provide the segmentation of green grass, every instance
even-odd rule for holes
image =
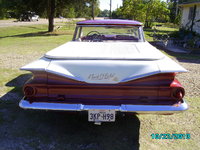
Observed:
[[[164,26],[158,27],[154,27],[156,26],[152,27],[152,29],[144,29],[145,33],[145,36],[146,40],[150,42],[153,41],[153,36],[155,28],[156,30],[156,34],[164,35],[165,34],[169,34],[175,31],[178,31],[180,29],[176,28],[172,28]]]
[[[72,34],[74,30],[74,26],[70,27],[70,28],[63,25],[63,27],[59,30],[52,33],[48,33],[46,32],[47,28],[47,25],[38,25],[28,26],[10,27],[0,28],[0,63],[1,68],[0,71],[1,74],[5,74],[0,78],[0,94],[1,96],[6,92],[14,87],[5,87],[4,85],[12,79],[18,76],[24,72],[20,71],[19,72],[19,68],[24,65],[34,60],[39,58],[46,52],[72,39]]]
[[[188,150],[192,149],[196,150],[200,149],[200,144],[199,140],[200,134],[200,113],[199,108],[200,104],[199,97],[186,97],[190,106],[189,110],[183,113],[168,116],[152,115],[145,115],[129,116],[123,117],[119,115],[115,123],[106,123],[101,126],[95,126],[91,123],[87,122],[87,114],[70,114],[62,112],[60,113],[56,112],[34,111],[23,110],[18,107],[18,103],[22,95],[21,91],[23,84],[31,75],[24,71],[19,70],[20,67],[40,57],[46,52],[72,39],[72,34],[75,26],[68,27],[61,24],[63,27],[59,30],[52,33],[46,33],[47,27],[46,25],[41,25],[14,27],[0,28],[0,72],[1,76],[0,81],[0,130],[6,130],[0,134],[0,143],[5,140],[4,133],[5,131],[9,137],[10,136],[11,143],[19,143],[28,139],[28,143],[22,143],[21,145],[27,144],[34,149],[92,149],[119,150],[123,149],[128,150],[133,150],[139,148],[143,150],[150,149],[158,150],[163,149],[174,149],[179,150],[183,149]],[[153,140],[150,135],[153,133],[191,133],[191,140]],[[171,57],[174,57],[182,59],[194,59],[199,58],[192,55],[183,55],[181,54],[165,53]],[[176,30],[171,28],[161,27],[160,28],[163,34]],[[152,40],[151,38],[152,30],[146,30],[145,34],[148,40]],[[44,147],[40,148],[37,145],[41,145],[41,141]],[[15,149],[20,149],[20,144],[18,144]]]
[[[17,54],[36,54],[40,53],[41,54],[47,51],[52,48],[56,47],[61,44],[69,40],[71,40],[73,31],[74,29],[72,28],[68,30],[65,31],[66,27],[63,27],[61,31],[56,31],[53,33],[48,33],[46,32],[47,28],[47,25],[37,25],[33,26],[28,26],[14,27],[2,28],[0,29],[2,34],[0,36],[1,53],[4,53],[13,52]],[[9,29],[12,28],[12,30]]]
[[[140,115],[138,116],[140,121],[141,121],[140,134],[140,139],[141,149],[152,149],[156,150],[163,149],[173,149],[180,150],[185,149],[189,150],[191,149],[198,150],[200,147],[199,136],[200,138],[200,129],[196,126],[199,126],[200,122],[200,113],[199,109],[200,101],[199,102],[200,97],[197,97],[193,96],[195,97],[186,97],[187,101],[190,105],[190,109],[183,113],[173,115],[169,116],[145,115]],[[151,135],[152,133],[156,134],[156,133],[160,134],[167,133],[171,134],[176,133],[180,133],[184,134],[188,133],[191,135],[191,139],[183,140],[177,140],[155,139],[151,139]],[[170,57],[173,58],[180,60],[184,59],[185,60],[198,60],[200,59],[200,55],[192,54],[186,54],[176,53],[160,50],[164,53]],[[170,34],[171,32],[178,31],[178,28],[173,28],[165,27],[161,26],[163,27],[156,27],[158,35],[159,34]],[[148,41],[152,42],[153,40],[153,29],[145,29],[145,36]]]
[[[200,104],[199,97],[186,97],[187,101],[190,105],[190,109],[183,113],[167,116],[146,115],[142,116],[140,114],[139,118],[141,122],[141,130],[140,135],[141,139],[139,140],[143,143],[141,146],[142,149],[153,149],[158,150],[162,148],[163,149],[173,149],[180,150],[184,149],[188,150],[192,149],[197,150],[200,148],[199,138],[200,134],[200,130],[198,127],[200,123],[200,113],[198,107]],[[156,134],[156,133],[160,134],[165,133],[173,134],[171,133],[179,133],[184,134],[188,133],[191,135],[191,139],[181,139],[183,140],[177,139],[170,140],[164,139],[151,139],[151,135],[152,133]]]

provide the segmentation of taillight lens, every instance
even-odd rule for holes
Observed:
[[[173,94],[173,98],[174,97],[179,100],[182,100],[185,94],[185,93],[184,89],[181,88],[179,89],[174,90]]]
[[[171,83],[170,87],[172,88],[172,96],[177,99],[180,100],[182,100],[185,94],[185,91],[183,87],[177,79],[176,79]]]
[[[30,86],[26,86],[24,89],[24,94],[27,96],[34,96],[36,92],[35,88],[34,88]]]

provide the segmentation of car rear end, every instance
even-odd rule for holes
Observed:
[[[77,23],[77,27],[72,41],[64,44],[47,53],[40,59],[21,68],[21,69],[33,72],[33,77],[23,87],[24,97],[19,104],[21,108],[28,109],[55,110],[62,111],[88,111],[88,121],[101,122],[110,122],[115,121],[115,116],[117,112],[128,113],[132,113],[171,114],[181,112],[188,109],[188,105],[184,100],[185,91],[183,87],[176,78],[176,73],[188,72],[182,67],[159,51],[154,47],[144,40],[142,28],[142,24],[136,21],[113,20],[101,21],[85,21]]]
[[[182,86],[175,77],[176,73],[164,73],[156,74],[141,78],[120,83],[114,84],[99,84],[89,83],[78,81],[68,78],[56,75],[51,73],[37,72],[33,72],[34,77],[25,84],[23,89],[25,97],[20,103],[20,107],[27,109],[57,110],[64,111],[89,111],[89,121],[102,122],[107,122],[114,121],[116,112],[121,112],[125,113],[128,112],[142,114],[140,113],[163,114],[171,114],[180,112],[188,109],[188,106],[185,102],[183,98],[185,94],[184,88]],[[109,78],[109,74],[103,74],[100,76],[95,78],[100,80],[103,78]]]

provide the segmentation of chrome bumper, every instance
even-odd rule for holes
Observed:
[[[188,109],[188,106],[186,102],[185,101],[182,103],[178,105],[136,105],[122,105],[118,106],[108,105],[92,105],[74,104],[53,103],[37,102],[30,103],[26,100],[22,99],[19,104],[20,107],[24,109],[33,109],[48,110],[52,110],[71,111],[87,111],[93,109],[108,109],[123,112],[132,112],[140,114],[143,113],[159,114],[176,113],[183,111]]]

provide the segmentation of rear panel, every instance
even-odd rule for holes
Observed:
[[[76,104],[97,105],[119,105],[123,104],[146,105],[172,105],[177,103],[181,101],[184,95],[184,89],[181,85],[175,78],[175,73],[166,73],[158,74],[150,76],[135,80],[130,81],[117,84],[91,84],[74,80],[56,75],[48,73],[40,72],[34,72],[34,78],[25,84],[24,89],[25,98],[31,102],[51,102]]]

